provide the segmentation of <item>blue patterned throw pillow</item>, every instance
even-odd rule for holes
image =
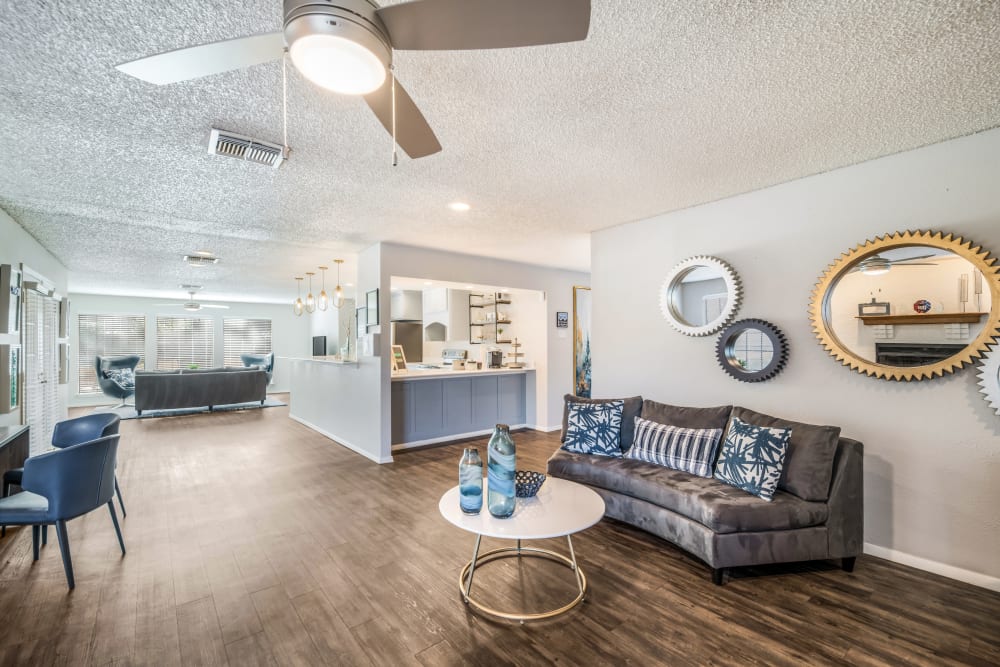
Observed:
[[[780,479],[790,436],[791,429],[763,427],[746,423],[734,417],[731,422],[716,465],[715,478],[737,488],[759,497],[766,501],[771,501]]]
[[[590,454],[612,457],[621,457],[621,430],[624,401],[615,401],[604,403],[569,403],[566,436],[562,449],[573,453]]]
[[[683,428],[651,421],[635,417],[635,437],[632,447],[627,450],[625,457],[675,469],[708,478],[712,477],[712,468],[723,429],[699,429]]]
[[[133,369],[112,369],[105,372],[105,377],[112,380],[124,389],[132,389],[135,385]]]

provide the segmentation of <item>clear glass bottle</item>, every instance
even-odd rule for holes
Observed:
[[[488,510],[494,516],[500,518],[507,518],[513,514],[515,507],[515,488],[516,448],[509,432],[509,426],[505,424],[497,424],[488,444]]]
[[[459,476],[460,506],[462,511],[467,514],[478,514],[481,510],[483,502],[483,463],[476,448],[466,448],[459,463]]]

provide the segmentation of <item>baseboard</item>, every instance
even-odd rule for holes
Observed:
[[[386,458],[375,456],[359,447],[336,435],[326,431],[303,419],[290,414],[289,417],[293,420],[311,429],[333,441],[337,444],[345,447],[379,464],[388,463],[392,463],[394,459],[390,456]]]
[[[527,425],[526,428],[537,431],[542,432],[548,432],[561,431],[563,425],[559,425],[553,426],[531,425]]]
[[[440,437],[392,445],[392,451],[398,451],[413,448],[462,440],[490,435],[495,431],[491,428],[471,432],[456,434]],[[533,428],[524,424],[510,425],[510,430],[526,428]]]
[[[869,543],[865,543],[863,547],[864,553],[898,563],[991,590],[1000,593],[1000,578],[934,561],[896,550]]]

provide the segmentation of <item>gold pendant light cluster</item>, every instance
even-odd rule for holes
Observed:
[[[317,310],[326,312],[331,302],[335,308],[340,309],[344,302],[344,291],[340,282],[340,265],[345,261],[341,259],[334,259],[337,266],[337,283],[331,300],[325,289],[325,272],[330,267],[324,266],[318,267],[322,274],[322,286],[318,297],[314,296],[312,281],[315,272],[304,272],[309,280],[309,289],[305,299],[302,299],[301,292],[303,277],[295,277],[297,284],[297,296],[293,304],[293,309],[296,316],[300,316],[304,313],[313,313]]]

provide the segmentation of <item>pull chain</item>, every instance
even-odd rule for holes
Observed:
[[[282,57],[282,88],[283,98],[282,102],[283,108],[283,150],[284,156],[287,160],[288,145],[287,128],[287,48]]]
[[[393,145],[392,156],[392,166],[398,166],[398,158],[396,136],[396,82],[394,74],[394,65],[389,65],[390,72],[392,89],[391,90],[392,116],[392,141]]]

